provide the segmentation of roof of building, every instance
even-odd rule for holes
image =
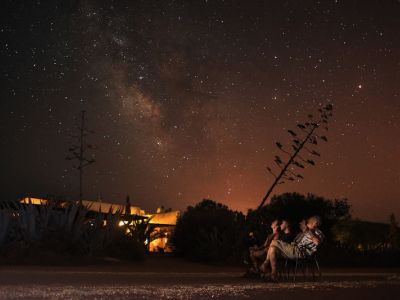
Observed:
[[[150,217],[150,221],[149,222],[150,224],[169,225],[176,225],[177,219],[180,213],[180,211],[172,211],[168,212],[165,212],[153,214],[149,214],[146,216]]]
[[[98,201],[82,200],[82,204],[86,207],[91,211],[98,212],[107,213],[111,211],[112,213],[119,212],[122,214],[126,214],[126,206],[121,204],[110,203],[108,202]],[[135,206],[131,206],[130,209],[130,214],[133,215],[137,215],[144,216],[145,214],[144,210],[140,209],[140,208]]]
[[[159,225],[172,226],[176,225],[177,219],[181,211],[174,211],[162,212],[154,214],[146,214],[144,210],[139,207],[135,206],[130,206],[130,215],[134,215],[139,216],[146,218],[150,218],[149,223]],[[109,213],[109,212],[114,213],[118,212],[125,215],[126,206],[122,204],[118,204],[100,201],[82,200],[82,204],[90,211],[94,212]],[[25,204],[44,205],[49,203],[49,200],[45,199],[27,197],[20,200],[20,202]],[[62,206],[66,204],[61,204]]]

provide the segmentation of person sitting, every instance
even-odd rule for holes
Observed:
[[[251,262],[251,266],[252,266],[248,271],[247,273],[259,274],[259,267],[260,263],[264,261],[266,257],[268,249],[272,241],[277,239],[279,235],[279,220],[274,220],[271,224],[272,233],[268,235],[265,241],[262,246],[254,246],[249,248],[249,257]]]
[[[282,220],[280,227],[279,235],[278,236],[278,240],[280,240],[287,243],[291,243],[293,241],[294,237],[291,229],[291,225],[289,221],[287,220]]]
[[[308,229],[307,225],[307,221],[306,219],[299,221],[299,227],[300,231],[296,236],[293,241],[293,242],[297,244],[302,238],[305,233]]]
[[[271,268],[271,280],[276,282],[277,278],[277,262],[278,258],[293,259],[305,258],[309,257],[314,254],[317,250],[317,248],[323,240],[324,236],[322,232],[318,228],[321,223],[321,219],[317,216],[313,216],[307,220],[307,229],[302,236],[292,243],[286,243],[282,241],[278,240],[273,240],[270,245],[265,262],[260,266],[260,270],[265,273],[268,266],[268,264]]]

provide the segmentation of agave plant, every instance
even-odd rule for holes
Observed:
[[[7,236],[9,224],[10,222],[9,212],[6,210],[0,210],[0,246],[2,246]]]
[[[124,251],[130,251],[123,245],[128,245],[132,250],[132,243],[138,245],[136,238],[138,236],[142,236],[142,232],[136,235],[137,228],[134,229],[134,235],[126,236],[126,228],[118,226],[122,215],[121,211],[113,211],[112,209],[106,214],[100,212],[91,217],[88,213],[88,208],[83,206],[78,203],[65,203],[62,207],[52,202],[43,205],[39,205],[15,203],[11,205],[0,203],[0,246],[13,245],[8,249],[14,248],[19,245],[35,255],[35,251],[47,250],[57,253],[62,252],[71,255],[77,254],[82,255],[102,255],[107,253],[111,247],[119,251],[110,251],[133,259],[132,255],[125,255]],[[16,242],[18,244],[8,244]]]
[[[130,236],[136,241],[143,244],[147,241],[150,241],[150,236],[151,234],[157,226],[156,224],[151,224],[150,222],[152,218],[153,217],[149,217],[149,218],[133,220],[132,224],[130,228]]]
[[[36,240],[40,238],[40,233],[37,220],[39,213],[36,206],[31,203],[25,205],[19,204],[17,212],[18,218],[17,218],[19,225],[20,232],[23,240],[28,241],[32,241]]]

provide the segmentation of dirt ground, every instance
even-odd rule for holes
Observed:
[[[400,294],[400,270],[396,269],[323,269],[323,274],[321,279],[314,281],[301,275],[297,278],[296,282],[290,281],[275,283],[264,282],[260,279],[242,278],[243,269],[238,267],[214,266],[191,263],[171,257],[153,257],[144,262],[132,263],[111,263],[98,265],[82,266],[0,266],[0,299],[212,299],[230,299],[234,298],[245,299],[341,299],[359,298],[363,300],[370,299],[397,299]]]

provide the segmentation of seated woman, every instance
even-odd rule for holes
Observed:
[[[321,220],[318,216],[314,216],[309,218],[307,222],[307,230],[300,236],[296,237],[296,242],[290,243],[286,243],[282,241],[278,240],[272,241],[270,246],[268,250],[267,256],[265,262],[261,265],[260,270],[265,273],[267,268],[269,264],[271,268],[271,279],[276,282],[277,278],[277,262],[278,258],[292,259],[305,258],[310,256],[314,254],[317,250],[318,245],[323,241],[324,237],[323,233],[317,228],[321,225]]]
[[[248,273],[257,274],[260,272],[259,267],[262,262],[264,262],[267,256],[269,245],[275,240],[279,240],[288,243],[292,242],[294,237],[292,232],[290,223],[288,220],[284,220],[280,223],[279,220],[274,220],[271,224],[272,233],[269,235],[264,243],[261,247],[249,247],[249,257],[252,264],[252,268],[248,270],[246,274]]]
[[[264,261],[265,261],[267,255],[268,249],[272,241],[277,239],[279,234],[279,220],[274,220],[271,224],[272,233],[268,235],[265,241],[262,246],[254,246],[249,248],[249,256],[251,263],[251,267],[246,273],[246,274],[250,273],[255,274],[259,273],[259,265]]]

